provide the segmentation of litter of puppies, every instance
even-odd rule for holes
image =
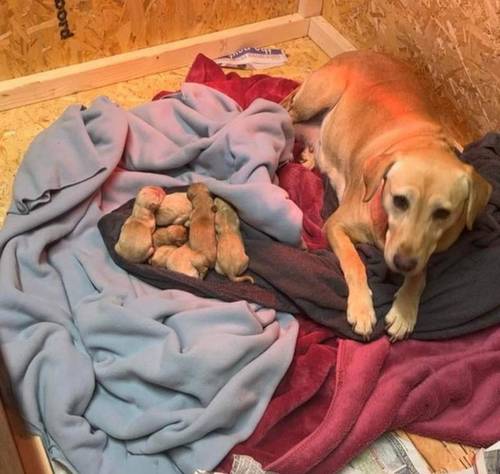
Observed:
[[[240,230],[240,222],[236,210],[228,203],[219,197],[213,197],[205,183],[192,183],[185,192],[168,193],[156,186],[144,186],[137,194],[132,213],[123,224],[115,250],[122,258],[132,263],[144,263],[174,271],[199,279],[204,279],[210,268],[234,282],[247,281],[254,283],[253,277],[243,274],[248,268],[249,258],[246,253]]]

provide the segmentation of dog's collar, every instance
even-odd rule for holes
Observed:
[[[369,205],[371,221],[373,226],[373,230],[376,241],[380,246],[383,246],[388,226],[388,219],[387,214],[383,206],[382,200],[384,184],[383,181],[370,201]]]

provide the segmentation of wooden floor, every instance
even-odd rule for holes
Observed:
[[[16,172],[23,155],[33,138],[41,131],[48,126],[72,103],[89,104],[97,95],[106,95],[123,107],[128,108],[150,100],[158,90],[174,90],[178,88],[187,72],[187,67],[176,70],[63,97],[49,101],[17,108],[0,114],[0,228],[3,223],[10,200],[12,185]],[[459,470],[470,466],[470,462],[475,450],[465,446],[410,435],[408,435],[434,472],[444,473]],[[265,72],[276,76],[280,75],[300,81],[310,72],[326,62],[327,56],[310,40],[305,38],[278,45],[284,48],[290,60],[286,65]],[[13,448],[2,439],[4,434],[0,429],[0,470],[6,451]],[[24,467],[26,474],[39,474],[26,465]],[[252,72],[244,72],[245,76]]]

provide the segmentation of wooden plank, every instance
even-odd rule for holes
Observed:
[[[128,52],[227,29],[295,13],[298,7],[298,0],[281,0],[277,1],[261,0],[128,0],[123,1],[111,0],[74,1],[66,0],[31,0],[27,3],[14,0],[2,0],[0,4],[0,39],[5,38],[5,42],[0,44],[0,80],[10,79]],[[64,19],[61,25],[57,14]],[[66,28],[67,34],[60,35]]]
[[[16,445],[13,438],[4,408],[2,403],[0,403],[0,473],[19,474],[24,474],[24,472]]]
[[[3,359],[0,356],[0,474],[52,474],[52,469],[40,439],[28,433],[24,421],[20,415],[15,397],[11,389],[11,385]]]
[[[462,470],[471,466],[476,449],[458,444],[445,442],[409,433],[406,433],[417,449],[424,458],[434,472],[447,473]]]
[[[217,57],[231,52],[239,48],[249,46],[265,46],[306,36],[310,20],[298,14],[293,14],[277,18],[188,39],[96,60],[15,79],[0,82],[0,110],[4,110],[114,83],[177,68],[191,63],[199,52],[211,57]]]
[[[24,474],[52,474],[53,470],[47,454],[40,437],[32,435],[20,435],[15,433],[15,439],[18,450],[20,454],[24,470]]]
[[[326,20],[321,16],[317,16],[310,19],[309,36],[317,45],[331,57],[346,51],[358,49],[347,39]]]
[[[321,14],[323,4],[323,0],[299,0],[298,13],[305,18],[322,15]]]

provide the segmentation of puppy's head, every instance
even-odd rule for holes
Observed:
[[[136,201],[135,202],[138,206],[146,208],[154,212],[160,207],[161,203],[164,198],[166,194],[164,190],[160,187],[156,186],[146,186],[141,188],[136,197]]]
[[[216,231],[218,235],[225,231],[234,230],[238,230],[240,225],[240,221],[237,213],[233,207],[228,203],[220,198],[216,197],[214,200],[214,207],[216,212],[215,217],[215,225]]]
[[[399,152],[374,158],[366,162],[363,175],[365,186],[364,200],[368,202],[382,185],[382,204],[388,220],[384,251],[384,257],[387,264],[393,271],[409,275],[421,272],[434,251],[444,250],[456,240],[465,226],[470,230],[476,218],[485,207],[491,194],[492,186],[470,166],[463,163],[455,157],[451,150],[443,148],[423,149]]]
[[[188,188],[186,193],[189,200],[192,201],[198,196],[204,197],[202,198],[210,197],[210,192],[206,184],[199,182],[195,182],[197,183],[192,183]]]

